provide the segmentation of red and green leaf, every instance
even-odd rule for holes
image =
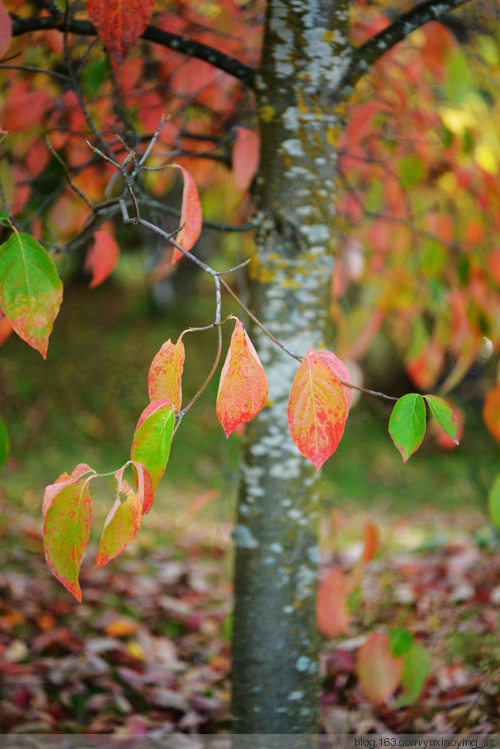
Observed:
[[[46,358],[49,336],[62,299],[62,286],[56,268],[44,249],[33,237],[14,231],[7,241],[0,245],[0,306],[15,332],[31,346],[39,351]]]
[[[452,439],[455,444],[458,444],[458,431],[459,425],[457,417],[454,411],[448,403],[439,397],[434,395],[425,395],[424,397],[429,406],[431,411],[439,425],[446,435]]]
[[[135,492],[123,478],[125,466],[114,474],[117,481],[116,499],[105,521],[104,527],[96,557],[96,568],[101,567],[124,550],[136,536],[141,524],[142,514],[142,501],[139,492]],[[122,503],[119,494],[124,494],[126,498]]]
[[[165,399],[170,400],[176,411],[180,411],[182,399],[182,390],[181,383],[185,354],[184,345],[180,337],[175,346],[170,339],[165,342],[154,358],[151,365],[148,376],[148,388],[150,401]]]
[[[392,412],[389,423],[389,432],[394,443],[403,458],[405,463],[418,448],[424,437],[426,425],[426,417],[425,404],[423,398],[420,394],[407,394],[397,401]]]
[[[181,214],[180,224],[181,228],[176,238],[177,243],[186,251],[190,251],[200,235],[202,227],[202,210],[199,196],[195,181],[189,172],[180,165],[174,165],[182,171],[184,183],[182,199]],[[172,259],[174,264],[183,257],[183,253],[175,247]]]
[[[119,258],[120,252],[118,244],[113,236],[109,233],[105,231],[96,231],[94,234],[94,241],[87,253],[85,261],[85,270],[93,275],[88,288],[94,288],[104,282],[111,274],[116,266]]]
[[[300,452],[314,464],[317,470],[335,452],[343,434],[348,411],[343,388],[331,367],[315,352],[306,357],[299,367],[293,381],[287,411],[290,434]]]
[[[47,488],[44,500],[44,519],[43,534],[45,557],[54,575],[77,600],[81,602],[82,594],[78,580],[81,563],[89,538],[92,512],[92,502],[88,490],[88,485],[91,477],[80,477],[82,473],[87,473],[88,466],[81,465],[77,467],[70,477],[63,473],[56,483]]]
[[[217,415],[227,438],[238,425],[249,421],[262,410],[266,402],[268,391],[268,385],[264,370],[255,349],[240,320],[237,319],[224,365],[221,372],[216,408]]]
[[[100,38],[117,66],[122,64],[132,48],[145,29],[151,18],[154,7],[154,0],[105,0],[87,0],[87,9],[90,18],[97,30]]]
[[[95,471],[87,464],[82,463],[77,465],[70,475],[66,472],[65,472],[59,476],[57,480],[52,484],[46,487],[42,504],[42,514],[45,515],[59,492],[65,487],[73,483],[82,478],[85,474],[90,473],[95,475]]]
[[[163,399],[149,404],[142,414],[137,425],[131,450],[131,459],[142,464],[151,477],[152,490],[154,494],[165,469],[168,461],[175,422],[175,408],[169,400]]]
[[[395,657],[392,653],[389,634],[372,631],[357,653],[356,664],[356,670],[361,687],[368,698],[376,703],[386,702],[392,695],[400,683],[402,678],[405,664],[405,659],[401,657]]]

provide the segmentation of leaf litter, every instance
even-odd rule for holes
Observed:
[[[207,524],[190,519],[189,526],[171,519],[163,548],[132,545],[124,558],[97,570],[83,564],[84,600],[80,605],[54,581],[43,560],[40,529],[31,518],[5,508],[9,526],[3,526],[0,553],[0,727],[2,733],[95,733],[150,735],[221,733],[230,731],[230,651],[229,646],[231,591],[228,572],[231,549],[230,528],[221,524],[217,533],[207,532]],[[410,520],[394,518],[381,525],[382,550],[369,562],[355,598],[351,600],[351,618],[344,633],[332,639],[325,639],[320,661],[322,677],[322,730],[328,733],[495,733],[500,711],[500,545],[480,516],[453,518],[420,513]],[[406,707],[394,707],[398,692],[386,701],[373,703],[363,692],[356,673],[356,655],[371,632],[386,633],[395,628],[407,630],[430,657],[431,670],[419,701]],[[347,575],[355,566],[361,549],[358,541],[334,552],[328,538],[322,554],[322,573],[337,565]],[[436,537],[421,528],[441,528]],[[358,520],[347,524],[360,528]]]

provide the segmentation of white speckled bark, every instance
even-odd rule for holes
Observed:
[[[343,75],[351,54],[347,25],[347,0],[270,0],[260,81],[258,106],[262,138],[261,161],[256,198],[262,222],[250,271],[252,310],[268,329],[291,350],[299,354],[324,346],[329,326],[329,291],[335,241],[336,144],[345,103],[334,88]],[[315,623],[315,605],[318,555],[317,526],[319,508],[318,475],[313,465],[301,456],[289,436],[286,413],[291,384],[299,362],[280,351],[257,327],[250,332],[269,381],[269,404],[247,427],[241,474],[240,502],[235,536],[236,558],[233,669],[233,712],[235,733],[315,733],[318,729],[319,686],[318,671],[318,641]]]

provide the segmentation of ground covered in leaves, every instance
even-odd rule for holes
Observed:
[[[9,521],[3,526],[0,556],[0,733],[95,733],[161,735],[176,733],[217,733],[229,730],[230,660],[230,526],[184,517],[184,521],[164,520],[165,545],[147,550],[148,537],[102,570],[92,570],[88,560],[82,573],[83,604],[77,604],[52,577],[44,562],[38,523],[2,504],[1,513]],[[448,516],[420,513],[409,520],[395,519],[381,523],[382,547],[367,568],[349,632],[333,641],[325,641],[321,659],[324,690],[322,702],[323,730],[329,733],[378,732],[494,733],[500,722],[500,642],[498,636],[500,608],[500,546],[480,515],[460,518],[460,527]],[[374,705],[363,695],[354,668],[356,653],[369,631],[405,627],[426,650],[433,665],[423,695],[415,706],[393,710],[390,703]],[[352,520],[346,532],[347,543],[327,540],[323,555],[323,569],[339,563],[346,570],[354,565],[361,549],[354,532],[358,521]]]

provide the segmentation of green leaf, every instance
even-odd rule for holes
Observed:
[[[389,432],[393,440],[395,445],[403,457],[405,463],[418,448],[424,438],[426,423],[426,415],[425,404],[423,398],[420,394],[407,394],[397,401],[392,412],[389,423]]]
[[[500,474],[498,474],[495,479],[490,489],[488,497],[488,504],[489,512],[492,524],[499,528],[500,528]]]
[[[143,412],[139,420],[134,437],[131,453],[132,460],[141,463],[146,468],[151,478],[153,494],[154,493],[163,474],[169,457],[175,419],[175,409],[171,402],[166,399],[151,402]]]
[[[426,176],[426,167],[422,159],[417,154],[408,154],[401,158],[398,163],[398,174],[405,189],[408,189],[422,183]]]
[[[442,430],[458,445],[458,440],[457,436],[458,432],[458,423],[456,415],[452,408],[447,402],[435,395],[425,395],[424,397],[428,404],[433,414]]]
[[[4,211],[0,210],[0,224],[1,224],[5,226],[11,226],[11,222],[9,217],[7,213]]]
[[[4,464],[8,455],[9,451],[9,438],[8,434],[7,429],[3,421],[0,418],[0,467]]]
[[[13,328],[20,337],[46,357],[49,336],[62,299],[62,285],[54,264],[40,244],[31,236],[15,232],[0,247],[0,306]]]
[[[46,560],[55,576],[75,597],[80,603],[82,598],[82,592],[78,581],[79,571],[84,552],[89,539],[92,510],[92,502],[88,490],[89,477],[74,479],[69,478],[65,481],[60,481],[62,488],[58,490],[57,483],[48,488],[50,495],[45,515],[43,530],[44,547]]]
[[[424,687],[430,668],[430,660],[428,655],[424,648],[414,643],[411,648],[407,653],[405,657],[405,664],[401,682],[403,691],[391,706],[397,708],[404,707],[418,700]]]
[[[392,629],[389,633],[389,637],[390,649],[393,656],[398,657],[408,652],[414,643],[413,636],[408,630],[400,629]]]
[[[444,87],[444,91],[447,98],[455,105],[461,104],[470,94],[474,93],[475,88],[470,63],[465,54],[462,50],[456,49],[453,53],[448,56],[445,66]]]

